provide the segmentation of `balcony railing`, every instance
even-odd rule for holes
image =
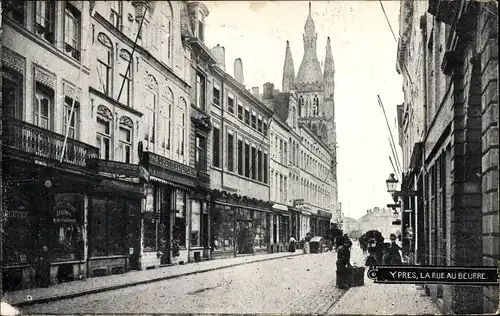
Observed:
[[[17,119],[4,117],[2,120],[3,124],[3,142],[4,146],[18,150],[25,153],[30,154],[38,158],[50,160],[59,161],[64,141],[65,136]],[[73,139],[68,137],[63,162],[85,168],[89,167],[89,163],[99,157],[99,149],[95,147]]]

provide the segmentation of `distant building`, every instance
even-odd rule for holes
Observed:
[[[393,210],[388,208],[383,208],[375,207],[375,208],[368,210],[366,214],[358,220],[358,230],[363,234],[370,230],[377,230],[381,232],[384,238],[389,239],[390,234],[394,233],[395,234],[399,233],[401,227],[392,225],[394,218]]]

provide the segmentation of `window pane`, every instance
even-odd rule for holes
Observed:
[[[190,239],[192,247],[193,246],[199,246],[200,244],[200,239],[201,217],[201,206],[199,201],[193,201],[192,205],[191,224],[191,234]]]

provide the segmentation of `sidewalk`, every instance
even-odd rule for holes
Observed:
[[[351,287],[332,308],[328,312],[328,314],[339,315],[345,314],[358,315],[442,315],[436,305],[432,302],[430,298],[421,296],[423,292],[418,290],[416,285],[410,284],[378,284],[368,278],[365,270],[365,285],[360,287]],[[360,248],[353,244],[351,258],[351,264],[359,266],[364,266],[364,256]]]
[[[243,257],[220,259],[182,265],[177,265],[148,270],[137,271],[133,271],[122,274],[91,278],[81,281],[76,281],[58,284],[45,288],[36,288],[4,293],[2,300],[14,306],[18,307],[48,302],[57,300],[70,298],[127,287],[159,281],[200,273],[232,267],[246,264],[301,255],[304,253],[300,250],[294,253],[285,252],[272,254],[266,254],[252,255]]]

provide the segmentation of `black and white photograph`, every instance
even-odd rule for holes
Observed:
[[[500,313],[498,0],[173,1],[109,1],[1,0],[0,15],[0,164],[0,315],[354,315],[443,315]]]

